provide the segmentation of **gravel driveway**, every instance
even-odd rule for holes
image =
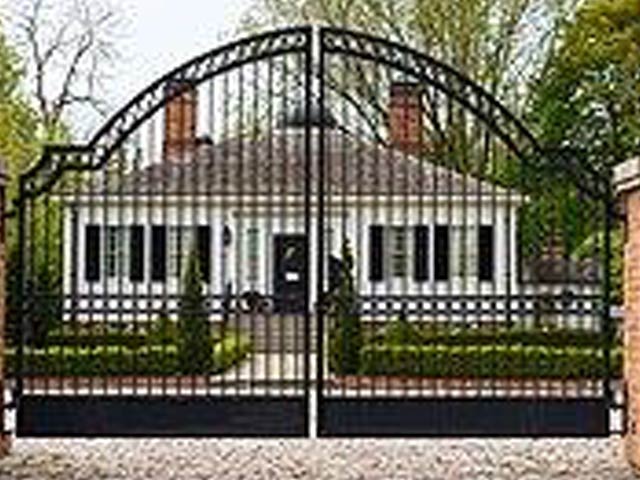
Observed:
[[[468,439],[406,440],[369,439],[357,440],[310,439],[292,440],[197,440],[193,439],[93,440],[16,440],[11,456],[0,461],[0,479],[88,479],[255,479],[416,479],[517,479],[618,480],[634,478],[624,462],[619,438],[592,440]]]

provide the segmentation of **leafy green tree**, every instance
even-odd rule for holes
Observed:
[[[15,199],[17,192],[17,178],[37,156],[40,150],[40,143],[36,135],[38,124],[38,118],[36,113],[30,106],[28,100],[23,91],[24,72],[21,60],[17,53],[9,44],[0,24],[0,156],[3,160],[9,176],[8,201]]]
[[[278,25],[309,23],[345,27],[370,33],[406,44],[433,55],[483,84],[494,94],[501,98],[513,108],[523,104],[527,97],[526,85],[534,78],[540,64],[544,62],[559,22],[574,8],[575,0],[369,0],[255,0],[244,19],[244,30],[257,30]]]
[[[60,143],[70,140],[72,128],[69,119],[82,108],[104,113],[103,73],[112,70],[118,43],[113,41],[121,27],[121,16],[108,2],[96,1],[67,2],[32,0],[18,0],[4,18],[13,23],[14,36],[10,42],[5,35],[0,21],[0,157],[5,162],[9,180],[7,188],[7,205],[15,214],[14,201],[18,198],[19,177],[41,157],[43,143],[51,142]],[[29,268],[24,281],[28,303],[20,300],[22,286],[19,281],[18,222],[11,218],[7,225],[7,298],[9,338],[15,339],[16,325],[20,310],[27,306],[26,340],[38,344],[44,343],[48,330],[61,320],[61,297],[62,279],[60,251],[61,203],[49,195],[44,195],[31,205],[27,216],[30,250]],[[79,177],[72,174],[62,181],[73,181]]]
[[[18,178],[39,155],[41,148],[41,143],[37,134],[39,122],[38,115],[32,107],[23,91],[24,85],[24,72],[21,59],[3,34],[0,24],[0,157],[4,161],[9,179],[7,187],[7,205],[11,210],[18,193]],[[30,317],[25,334],[29,340],[35,343],[42,343],[51,322],[59,319],[59,299],[56,295],[56,289],[59,284],[59,262],[54,258],[59,250],[52,242],[55,235],[52,230],[60,223],[54,217],[57,212],[50,208],[48,214],[43,214],[43,203],[37,206],[33,216],[35,223],[31,231],[37,237],[33,240],[42,246],[32,264],[32,274],[27,281],[30,291],[34,293]],[[13,218],[7,221],[7,297],[8,320],[6,324],[10,339],[15,337],[16,328],[15,321],[18,317],[19,302],[17,223]]]
[[[610,184],[610,173],[613,166],[637,154],[640,150],[640,3],[636,0],[587,0],[578,9],[575,15],[563,24],[550,56],[535,87],[530,109],[530,117],[543,144],[576,152],[571,165],[559,165],[558,171],[565,169],[565,175],[545,175],[545,192],[532,200],[527,207],[530,211],[528,230],[541,240],[546,236],[540,232],[554,225],[557,232],[561,230],[566,240],[565,251],[575,259],[602,258],[603,238],[602,200],[578,192],[585,174],[607,188]],[[621,301],[621,258],[618,239],[621,233],[614,231],[610,276],[614,301]],[[528,241],[529,247],[537,243]]]
[[[354,374],[358,373],[360,361],[360,352],[363,345],[363,336],[357,301],[357,297],[352,270],[354,265],[354,261],[349,242],[345,239],[342,248],[342,271],[339,277],[339,284],[331,294],[329,298],[328,314],[331,324],[329,335],[329,362],[331,370],[336,373],[347,374]]]
[[[182,373],[189,374],[203,374],[210,370],[212,359],[212,341],[208,319],[208,312],[206,306],[206,299],[203,293],[201,270],[196,252],[192,251],[189,255],[182,283],[182,292],[179,302],[178,325],[178,358]]]
[[[584,158],[592,167],[601,172],[626,159],[640,148],[640,3],[636,0],[588,0],[579,8],[575,17],[564,25],[556,42],[554,50],[541,75],[531,107],[531,115],[537,126],[542,140],[547,144],[571,147],[584,153]]]

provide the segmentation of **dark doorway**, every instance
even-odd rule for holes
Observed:
[[[307,253],[306,236],[299,234],[288,234],[286,235],[275,235],[274,240],[274,310],[279,313],[301,313],[305,311],[307,286]]]

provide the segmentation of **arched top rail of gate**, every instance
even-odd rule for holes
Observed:
[[[301,26],[272,31],[247,37],[227,44],[196,57],[162,76],[134,97],[102,126],[85,146],[47,146],[39,162],[21,176],[24,197],[33,197],[50,188],[66,170],[98,170],[141,124],[179,94],[179,90],[164,88],[172,82],[189,82],[195,86],[215,76],[239,67],[271,57],[293,53],[304,53],[310,57],[314,54],[313,43],[313,26]],[[318,30],[321,54],[350,56],[386,65],[442,92],[474,115],[492,131],[517,158],[547,157],[544,163],[568,165],[572,171],[582,167],[580,156],[557,151],[553,153],[541,147],[525,124],[484,88],[455,69],[431,56],[404,45],[371,35],[333,27],[323,27]],[[600,197],[603,191],[599,173],[591,170],[585,164],[579,185],[591,196]]]

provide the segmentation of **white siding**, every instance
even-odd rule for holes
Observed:
[[[304,212],[300,205],[280,203],[276,200],[269,204],[238,207],[231,204],[193,205],[186,202],[176,205],[145,199],[136,204],[105,206],[99,203],[77,206],[77,243],[74,250],[73,241],[65,241],[64,282],[66,294],[76,292],[80,297],[79,308],[114,310],[109,313],[94,314],[93,318],[125,319],[135,317],[150,307],[160,308],[162,296],[176,296],[180,279],[167,276],[167,282],[151,282],[151,225],[178,226],[209,225],[211,229],[211,260],[212,282],[205,287],[208,294],[222,296],[226,282],[231,282],[235,292],[255,290],[269,295],[273,294],[273,237],[278,234],[303,234],[305,229]],[[376,205],[375,201],[348,208],[343,216],[340,204],[330,206],[325,217],[325,254],[339,256],[343,234],[349,239],[354,256],[356,285],[360,294],[366,296],[402,295],[407,296],[449,296],[472,295],[493,296],[519,292],[516,247],[517,203],[469,203],[453,202],[449,199],[446,203],[421,204],[405,202],[390,208],[388,204]],[[445,282],[433,281],[434,229],[435,224],[454,226],[492,225],[494,229],[494,282],[479,282],[477,277],[453,278]],[[145,226],[145,282],[133,284],[128,277],[105,279],[104,252],[101,252],[101,277],[99,282],[88,283],[85,279],[85,228],[87,224],[128,226],[136,224]],[[406,278],[395,278],[387,274],[382,282],[369,281],[369,246],[368,227],[375,224],[385,226],[404,226],[408,228],[409,250],[407,274]],[[410,228],[416,225],[429,225],[429,281],[417,282],[413,279],[413,232]],[[317,262],[317,213],[312,210],[310,245],[310,301],[313,306],[316,300]],[[247,231],[251,227],[259,230],[259,269],[254,279],[248,272]],[[232,242],[227,248],[223,248],[223,229],[226,224],[232,231]],[[72,215],[66,215],[65,239],[73,238]],[[74,266],[77,273],[75,290],[72,284]],[[141,297],[157,297],[151,303]],[[103,297],[104,293],[112,298],[107,302]],[[169,308],[175,308],[175,302],[170,302]],[[103,251],[105,246],[103,236],[101,243]],[[135,302],[129,297],[139,297]],[[474,303],[470,309],[479,308]],[[448,320],[458,315],[450,314]]]

